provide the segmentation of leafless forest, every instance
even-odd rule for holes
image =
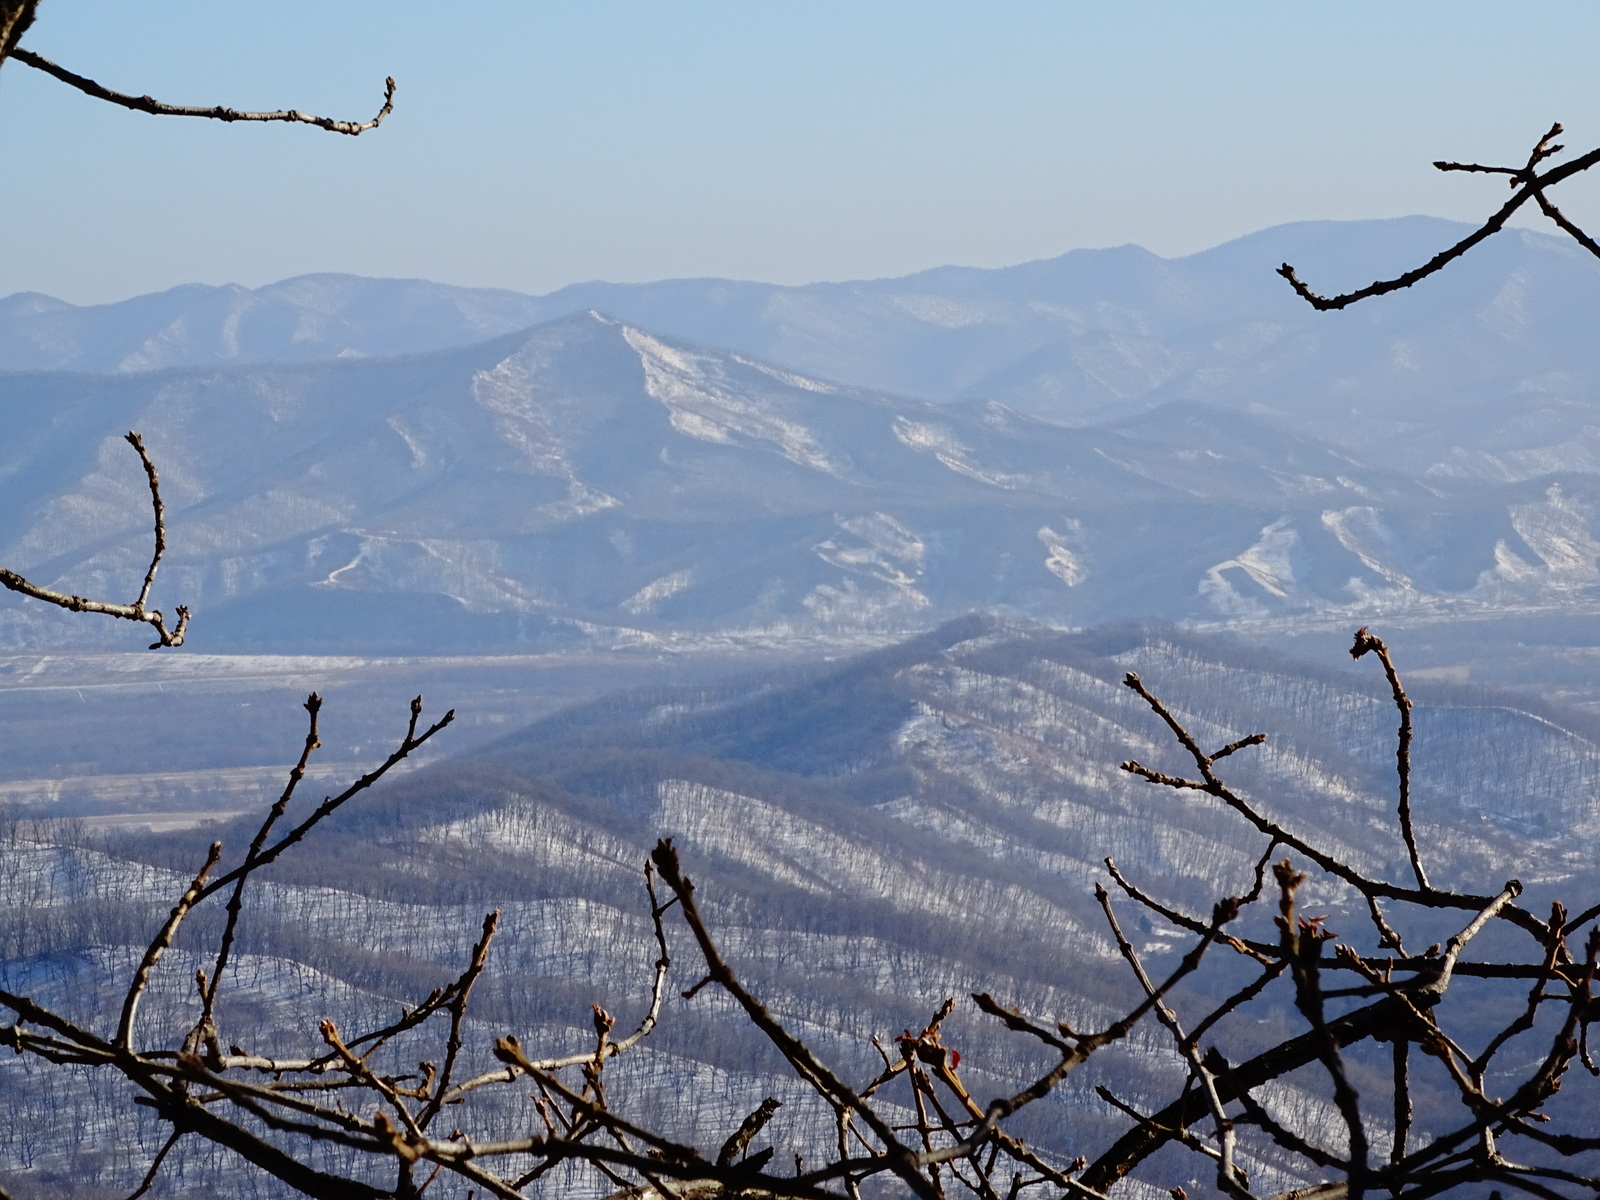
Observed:
[[[1550,899],[1582,874],[1560,848],[1589,841],[1582,816],[1553,817],[1553,802],[1600,770],[1575,734],[1530,752],[1526,731],[1482,698],[1444,694],[1417,715],[1383,644],[1364,632],[1352,647],[1379,668],[1371,688],[1160,636],[1094,646],[978,624],[853,669],[601,702],[478,757],[312,805],[288,791],[266,821],[220,831],[241,848],[194,879],[207,834],[105,840],[15,813],[6,834],[13,902],[6,957],[17,1104],[10,1154],[37,1179],[136,1183],[158,1155],[165,1186],[275,1194],[272,1178],[315,1195],[379,1195],[430,1184],[439,1193],[597,1194],[650,1188],[678,1194],[1028,1194],[1197,1185],[1265,1197],[1312,1186],[1440,1191],[1483,1183],[1559,1192],[1582,1183],[1593,916]],[[875,764],[863,715],[893,699],[929,715]],[[1456,789],[1528,788],[1524,813],[1471,811]],[[775,727],[772,714],[828,703],[839,719]],[[1280,735],[1236,734],[1249,710],[1282,713]],[[828,763],[853,760],[857,796],[841,807]],[[80,1113],[74,1139],[50,1138],[45,1110]],[[697,890],[674,844],[683,843],[710,874]],[[396,756],[438,735],[416,716]],[[1468,882],[1494,872],[1531,876],[1491,890]],[[325,717],[310,701],[307,755]],[[1410,778],[1410,755],[1445,779]]]

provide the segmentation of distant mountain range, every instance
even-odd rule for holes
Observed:
[[[287,362],[425,351],[465,345],[590,309],[672,340],[731,350],[832,382],[938,400],[990,399],[1057,421],[1104,420],[1180,398],[1263,412],[1319,436],[1370,443],[1413,432],[1413,426],[1529,393],[1558,406],[1587,395],[1600,362],[1594,335],[1600,308],[1600,263],[1566,240],[1515,230],[1503,233],[1422,286],[1335,314],[1317,314],[1272,273],[1288,259],[1318,288],[1333,291],[1408,269],[1463,234],[1465,225],[1418,217],[1385,221],[1303,223],[1272,228],[1185,258],[1163,259],[1135,246],[1085,251],[1002,269],[945,267],[902,278],[790,287],[712,279],[636,284],[581,283],[541,297],[412,281],[315,274],[256,289],[191,285],[106,306],[76,307],[33,293],[0,299],[0,369],[126,372],[183,366]]]
[[[135,592],[148,554],[148,510],[136,461],[117,435],[138,427],[162,465],[173,545],[156,596],[196,608],[195,647],[410,653],[529,645],[889,636],[980,607],[1078,626],[1129,615],[1205,621],[1363,619],[1374,614],[1593,609],[1599,583],[1600,415],[1595,396],[1600,263],[1552,238],[1503,234],[1422,287],[1336,314],[1315,314],[1271,274],[1283,258],[1329,289],[1414,260],[1459,231],[1445,221],[1413,220],[1281,227],[1178,261],[1123,247],[994,271],[949,268],[899,280],[791,288],[707,281],[573,287],[543,299],[409,282],[310,276],[259,290],[191,288],[87,310],[28,295],[0,301],[0,361],[22,369],[0,375],[0,561],[44,583],[91,594]],[[0,638],[12,646],[83,642],[83,624],[6,596]]]

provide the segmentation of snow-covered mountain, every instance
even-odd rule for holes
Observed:
[[[1065,427],[989,402],[934,403],[836,385],[737,354],[699,349],[590,312],[476,345],[414,356],[93,376],[57,372],[0,374],[0,561],[41,583],[95,596],[135,593],[150,551],[144,478],[119,433],[139,428],[161,467],[171,546],[155,598],[195,609],[194,647],[412,653],[544,644],[896,634],[974,609],[995,609],[1078,626],[1128,616],[1221,620],[1363,620],[1372,614],[1589,608],[1599,576],[1593,505],[1600,500],[1600,454],[1587,456],[1593,406],[1525,394],[1508,398],[1487,425],[1462,419],[1426,436],[1352,452],[1234,408],[1180,401],[1111,423]],[[6,596],[0,633],[11,646],[126,640],[127,632]],[[1504,444],[1507,425],[1527,432],[1521,450]]]
[[[726,348],[800,373],[861,387],[943,400],[990,399],[1058,421],[1106,420],[1180,399],[1269,414],[1292,429],[1377,455],[1461,421],[1498,430],[1507,450],[1528,451],[1541,435],[1536,425],[1501,422],[1499,410],[1519,396],[1558,412],[1591,396],[1600,364],[1594,335],[1600,310],[1600,262],[1567,240],[1523,231],[1504,232],[1416,289],[1320,315],[1298,300],[1273,270],[1286,259],[1320,290],[1333,291],[1408,269],[1458,238],[1467,227],[1427,217],[1385,221],[1304,223],[1268,229],[1189,257],[1165,260],[1135,246],[1083,251],[1003,269],[941,268],[902,278],[790,287],[718,280],[576,285],[542,297],[413,281],[312,275],[253,290],[195,286],[84,309],[32,294],[0,299],[0,364],[2,368],[126,372],[176,366],[297,361],[430,350],[465,344],[592,309],[670,340]],[[1462,464],[1463,469],[1527,470],[1528,462]],[[1566,457],[1594,454],[1586,443],[1566,449]]]

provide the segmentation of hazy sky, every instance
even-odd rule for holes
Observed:
[[[30,289],[85,303],[196,281],[258,284],[313,270],[408,276],[542,292],[575,280],[717,275],[787,282],[892,275],[946,263],[997,265],[1131,241],[1174,256],[1282,221],[1430,213],[1473,220],[1502,202],[1504,182],[1434,173],[1435,157],[1517,161],[1552,119],[1564,120],[1579,151],[1600,144],[1600,4],[1417,2],[943,3],[932,0],[657,2],[470,0],[451,5],[393,0],[45,0],[24,45],[115,88],[177,102],[301,108],[348,119],[370,116],[389,72],[399,80],[397,112],[382,129],[354,140],[296,126],[235,126],[130,113],[94,101],[18,63],[0,70],[0,295]],[[1567,185],[1567,210],[1600,226],[1600,178]]]

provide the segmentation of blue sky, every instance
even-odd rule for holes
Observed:
[[[1472,220],[1502,202],[1503,182],[1436,174],[1435,157],[1516,161],[1553,118],[1565,121],[1576,149],[1600,145],[1600,7],[1591,3],[1081,3],[831,0],[668,3],[527,0],[385,1],[45,0],[24,45],[113,87],[177,102],[303,108],[345,118],[371,115],[388,72],[399,80],[398,109],[384,129],[352,140],[301,127],[227,126],[116,111],[16,63],[0,71],[1,295],[27,289],[92,303],[192,281],[258,284],[313,270],[408,276],[542,292],[576,280],[716,275],[790,282],[898,274],[946,263],[998,265],[1126,241],[1180,255],[1280,221],[1429,213]],[[1600,226],[1600,179],[1567,185],[1568,211]]]

